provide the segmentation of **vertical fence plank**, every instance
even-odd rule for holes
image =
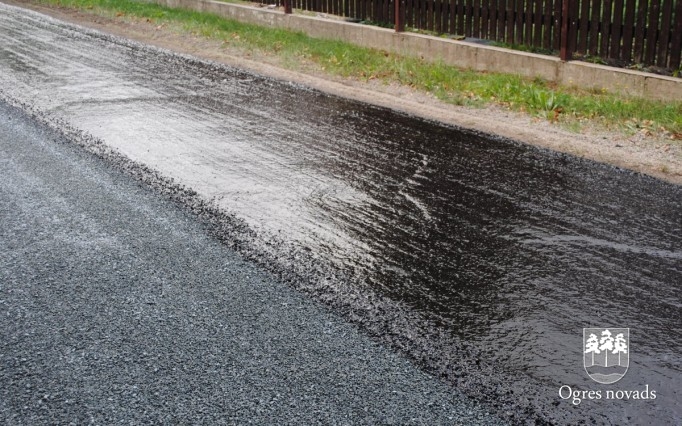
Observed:
[[[534,4],[540,0],[525,0],[524,22],[524,39],[523,43],[528,46],[533,46],[533,10]]]
[[[543,0],[534,0],[534,6],[532,30],[533,36],[533,45],[537,47],[542,47],[542,28]]]
[[[411,5],[410,10],[408,16],[409,26],[417,29],[421,28],[420,25],[421,13],[420,15],[421,0],[410,0]]]
[[[454,15],[453,15],[456,21],[456,35],[464,35],[464,6],[463,4],[464,0],[456,0],[456,7]]]
[[[454,2],[448,0],[444,0],[443,11],[443,27],[449,34],[453,34],[452,27],[453,29],[452,16],[452,11],[454,7]]]
[[[571,56],[569,48],[569,37],[570,15],[570,7],[569,0],[561,0],[561,19],[560,42],[560,56],[561,60],[566,61],[571,59]]]
[[[610,58],[619,59],[620,57],[623,15],[624,13],[624,0],[615,0],[613,4],[613,16],[610,36],[611,40],[608,57]]]
[[[480,22],[478,27],[479,29],[478,35],[473,36],[485,39],[489,38],[488,28],[489,12],[488,10],[489,0],[480,0]]]
[[[382,4],[381,13],[381,22],[385,24],[394,24],[394,13],[391,12],[395,9],[391,9],[391,7],[394,7],[393,0],[383,0]]]
[[[594,56],[598,55],[599,51],[599,33],[600,29],[601,9],[602,4],[601,0],[591,0],[590,21],[589,33],[588,52],[589,54]]]
[[[432,1],[428,0],[424,0],[424,11],[423,11],[425,19],[425,26],[422,28],[424,29],[432,31],[433,29],[433,22],[432,18],[433,10]]]
[[[481,0],[474,0],[473,5],[474,10],[473,11],[473,19],[471,36],[477,38],[481,38],[481,17],[482,11],[481,4]]]
[[[411,13],[409,18],[407,18],[411,20],[411,26],[416,29],[423,29],[422,18],[423,20],[422,13],[422,9],[424,0],[412,0],[412,7]]]
[[[498,0],[497,3],[496,13],[497,27],[497,31],[496,40],[501,42],[505,41],[506,6],[506,2],[510,0]]]
[[[599,55],[603,58],[608,57],[608,51],[610,43],[611,29],[612,4],[612,0],[604,0],[603,5],[603,9],[601,18],[600,37],[601,37]]]
[[[633,56],[633,60],[637,63],[641,63],[644,57],[645,33],[645,27],[646,25],[649,6],[648,1],[642,1],[640,0],[637,15],[635,30],[635,42]]]
[[[441,31],[441,8],[443,4],[443,0],[431,0],[431,3],[433,3],[433,30],[438,33],[442,32]]]
[[[399,0],[399,7],[401,8],[400,13],[401,22],[400,20],[401,27],[400,25],[400,31],[405,31],[406,13],[407,12],[406,1],[404,0]]]
[[[401,0],[390,0],[388,3],[387,13],[388,23],[392,25],[396,29],[398,24],[402,24],[400,19],[401,17],[399,14],[402,7]]]
[[[465,30],[464,35],[468,37],[472,37],[473,33],[473,8],[474,10],[473,4],[473,0],[466,0],[465,9]]]
[[[404,24],[406,28],[408,27],[412,27],[414,26],[413,19],[413,15],[414,1],[412,0],[406,0],[402,3],[404,7]]]
[[[450,4],[448,6],[448,32],[451,34],[457,34],[457,29],[455,26],[455,22],[457,18],[457,0],[450,0]]]
[[[499,6],[500,0],[489,0],[488,21],[488,32],[490,40],[498,41],[498,16]]]
[[[515,0],[514,9],[514,44],[523,44],[523,4],[524,0]]]
[[[673,15],[673,9],[672,0],[664,0],[663,4],[661,17],[660,36],[658,42],[658,49],[656,63],[659,67],[667,67],[668,61],[669,48],[668,46],[670,37],[670,33]]]
[[[553,23],[552,19],[553,9],[553,4],[552,0],[544,0],[545,4],[544,7],[542,29],[543,27],[543,48],[548,49],[553,48],[551,35]]]
[[[505,42],[513,45],[514,39],[514,4],[515,0],[507,0],[505,10],[505,25],[506,29],[505,34]]]
[[[648,64],[652,64],[655,56],[658,31],[658,26],[660,19],[660,0],[650,0],[649,20],[646,30],[646,48],[644,58],[644,63]]]
[[[562,10],[562,0],[553,0],[552,30],[552,48],[557,51],[559,51],[561,47],[561,32]]]
[[[465,31],[465,19],[464,21],[465,13],[465,7],[466,9],[465,2],[467,0],[456,0],[456,7],[454,16],[456,23],[456,30],[455,34],[460,35],[464,35]]]
[[[403,20],[403,28],[412,26],[411,14],[412,10],[412,0],[403,0],[400,7],[401,7],[401,11]]]
[[[670,46],[670,57],[669,66],[673,69],[679,69],[681,64],[682,48],[682,0],[677,0],[674,16],[674,20],[675,24],[672,32],[672,36]]]
[[[500,5],[503,0],[490,0],[490,6],[489,17],[490,15],[489,31],[491,35],[491,40],[498,41],[500,38],[500,20],[499,22]]]
[[[575,51],[580,53],[587,54],[589,20],[590,4],[590,0],[580,0],[579,9],[580,9],[580,13],[578,29],[578,37]]]
[[[408,27],[412,27],[413,26],[412,21],[412,0],[406,0],[403,4],[404,25]]]
[[[634,36],[634,26],[636,11],[636,0],[626,0],[625,5],[624,22],[622,40],[621,60],[622,59],[627,62],[631,61],[634,41],[633,34]]]
[[[572,59],[573,54],[576,50],[578,34],[578,21],[579,13],[578,0],[569,0],[569,19],[568,38],[567,42],[568,50],[568,56]]]
[[[450,27],[450,10],[452,7],[452,0],[441,0],[439,20],[442,33],[447,34],[451,34]]]

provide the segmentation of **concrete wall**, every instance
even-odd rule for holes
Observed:
[[[529,77],[540,77],[546,80],[568,85],[575,85],[654,99],[669,100],[682,100],[682,79],[576,61],[564,62],[558,58],[506,49],[412,33],[397,33],[390,29],[302,15],[286,15],[279,11],[207,0],[150,0],[156,3],[167,6],[209,12],[243,22],[269,27],[301,31],[313,37],[343,40],[362,46],[413,56],[419,56],[432,61],[442,60],[446,64],[483,71],[514,73]]]

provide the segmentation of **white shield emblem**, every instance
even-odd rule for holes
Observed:
[[[616,382],[622,378],[627,371],[629,364],[629,328],[583,328],[583,358],[585,370],[590,378],[599,383],[604,384],[611,384]]]

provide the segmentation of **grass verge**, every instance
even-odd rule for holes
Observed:
[[[303,63],[330,74],[367,80],[378,79],[386,82],[406,85],[432,94],[443,101],[455,104],[476,107],[488,104],[495,104],[566,125],[570,129],[579,130],[583,123],[598,124],[614,130],[664,135],[676,140],[682,140],[682,100],[664,102],[621,96],[604,91],[558,86],[540,79],[529,79],[511,74],[475,72],[425,60],[357,46],[346,42],[308,37],[304,33],[287,30],[267,28],[226,19],[213,14],[172,8],[131,0],[38,0],[39,3],[91,11],[96,14],[145,18],[157,23],[179,24],[187,31],[212,39],[216,39],[237,48],[281,57],[285,66],[296,69]]]

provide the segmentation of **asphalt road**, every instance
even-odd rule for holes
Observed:
[[[495,424],[499,422],[455,390],[420,371],[401,356],[375,343],[320,305],[309,300],[214,240],[196,218],[41,126],[17,110],[0,103],[0,363],[0,423],[8,425],[71,424],[449,424],[466,423]]]

